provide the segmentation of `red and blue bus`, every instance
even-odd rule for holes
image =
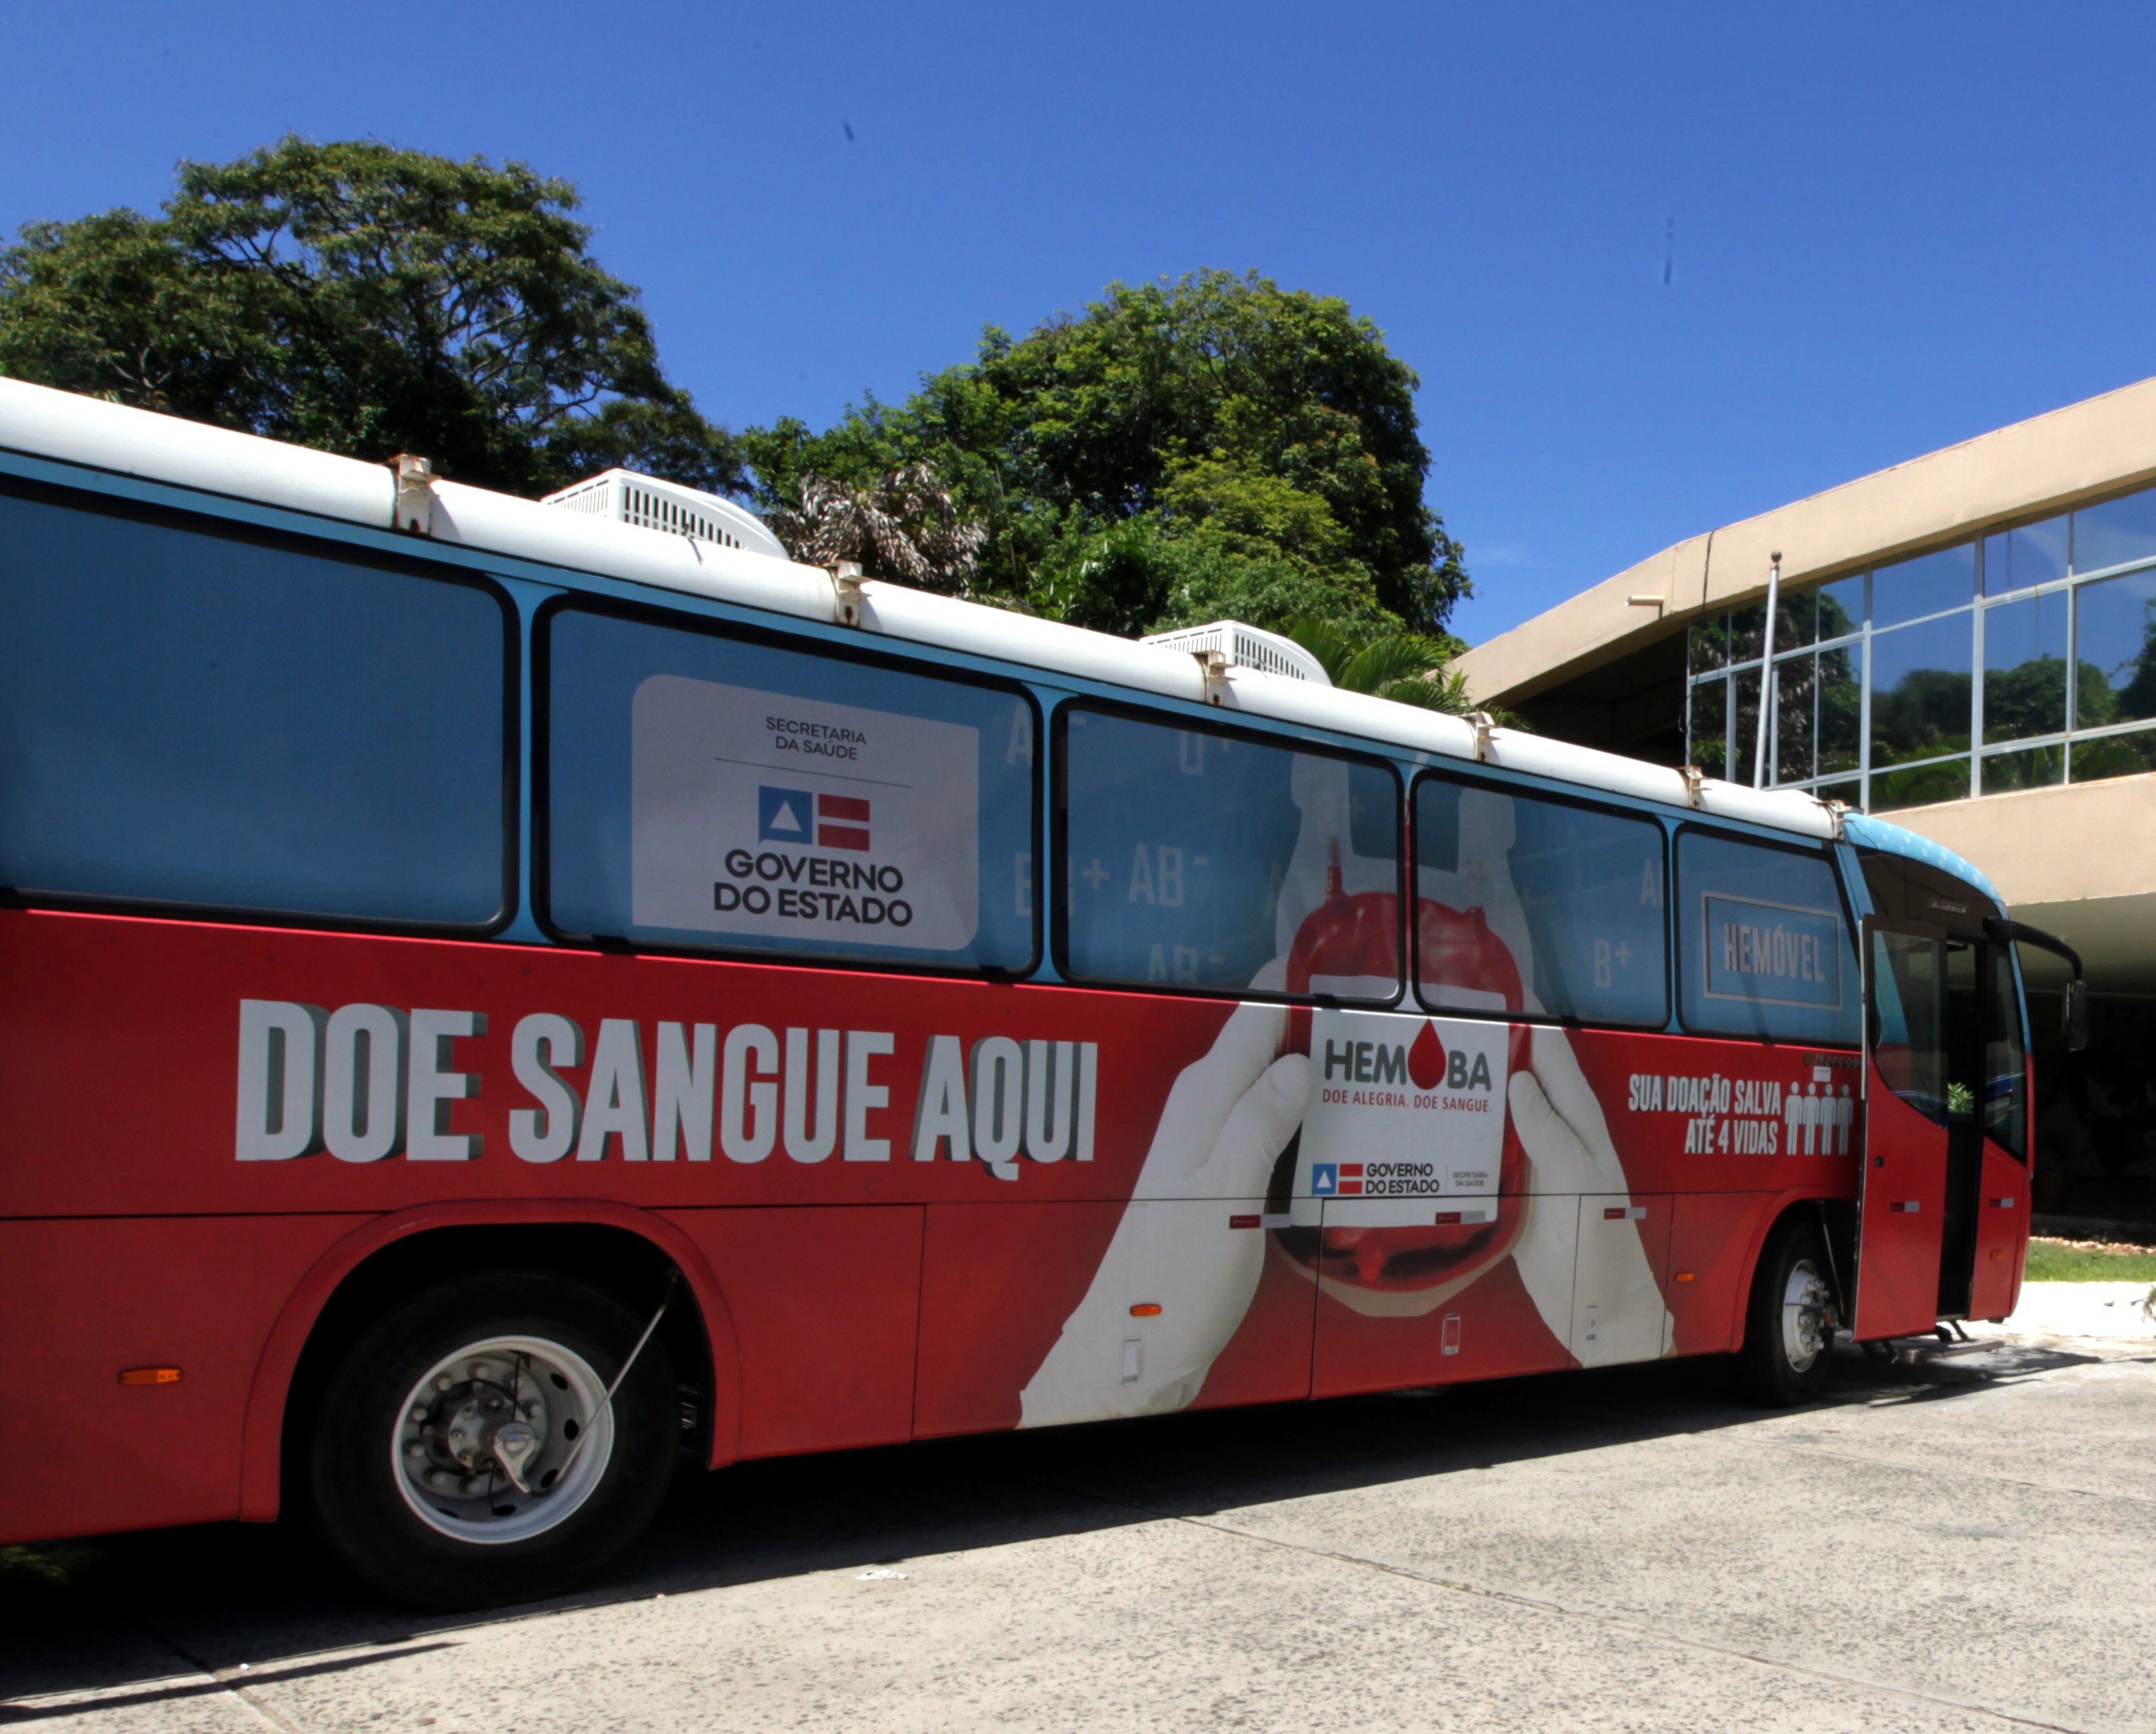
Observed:
[[[0,1542],[305,1512],[382,1589],[447,1607],[553,1592],[637,1535],[676,1465],[1719,1353],[1769,1403],[1816,1393],[1836,1335],[1876,1342],[2014,1308],[2030,1223],[2030,1081],[2016,928],[1980,872],[1915,836],[1860,815],[1343,691],[1227,649],[1143,644],[539,504],[0,380]]]

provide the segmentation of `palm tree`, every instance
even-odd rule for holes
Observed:
[[[963,520],[932,465],[918,461],[885,473],[863,488],[812,471],[801,477],[798,505],[773,511],[767,520],[798,561],[834,569],[844,560],[858,563],[864,575],[951,595],[968,595],[988,531],[979,522]]]
[[[1357,636],[1331,622],[1305,616],[1286,624],[1285,634],[1317,658],[1335,687],[1456,715],[1468,715],[1476,708],[1469,697],[1465,675],[1450,669],[1453,645],[1444,639],[1405,631]]]

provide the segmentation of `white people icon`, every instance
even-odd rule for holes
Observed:
[[[1815,1081],[1799,1090],[1792,1085],[1785,1098],[1784,1116],[1786,1131],[1786,1150],[1789,1154],[1848,1154],[1855,1110],[1848,1086],[1825,1085]]]

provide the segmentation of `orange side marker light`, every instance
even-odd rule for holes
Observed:
[[[1696,1280],[1696,1273],[1690,1271],[1679,1271],[1675,1274],[1675,1280],[1679,1283],[1689,1283]]]
[[[123,1386],[159,1386],[177,1383],[182,1378],[182,1369],[177,1367],[157,1366],[133,1367],[120,1370],[117,1381]]]
[[[1130,1316],[1135,1317],[1148,1317],[1159,1316],[1163,1311],[1162,1305],[1156,1303],[1142,1303],[1131,1306],[1129,1309]]]

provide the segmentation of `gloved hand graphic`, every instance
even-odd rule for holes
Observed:
[[[1284,1008],[1245,1003],[1231,1013],[1209,1053],[1185,1069],[1172,1088],[1129,1203],[1082,1302],[1065,1321],[1058,1340],[1022,1393],[1022,1426],[1170,1412],[1194,1400],[1214,1361],[1240,1325],[1257,1287],[1266,1248],[1263,1233],[1230,1228],[1231,1213],[1258,1209],[1276,1162],[1301,1123],[1307,1095],[1310,1060],[1301,1054],[1279,1054],[1289,1015]],[[1158,1306],[1158,1313],[1134,1317],[1132,1306]]]
[[[1523,1226],[1512,1253],[1521,1279],[1549,1329],[1588,1365],[1638,1358],[1628,1347],[1649,1334],[1666,1344],[1669,1327],[1663,1298],[1637,1232],[1581,1235],[1578,1199],[1580,1195],[1629,1195],[1628,1183],[1599,1106],[1562,1029],[1537,1026],[1532,1041],[1532,1069],[1514,1073],[1507,1094],[1515,1130],[1531,1166],[1530,1192]],[[1599,1302],[1600,1327],[1594,1342],[1574,1342],[1572,1325],[1575,1299]]]

